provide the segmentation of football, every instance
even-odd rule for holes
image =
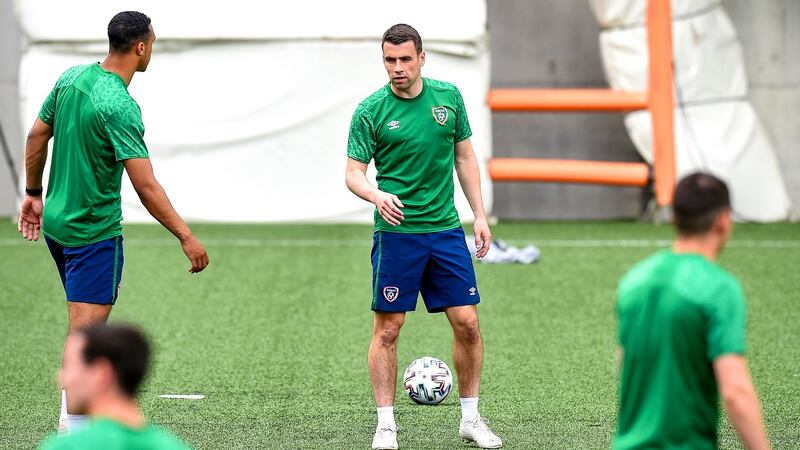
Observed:
[[[448,397],[452,387],[452,377],[451,372],[447,364],[440,360],[432,357],[422,357],[411,362],[405,370],[404,375],[404,387],[410,399],[418,404],[435,405],[440,403]]]

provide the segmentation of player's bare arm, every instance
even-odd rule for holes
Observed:
[[[749,372],[746,359],[740,355],[730,354],[721,356],[714,361],[714,370],[719,386],[720,395],[730,418],[747,449],[752,450],[770,449],[766,434],[760,406]]]
[[[469,138],[455,144],[455,166],[457,175],[463,191],[469,203],[475,218],[473,228],[477,250],[476,257],[481,258],[487,254],[491,244],[491,233],[488,224],[483,204],[480,183],[480,174],[476,157]]]
[[[25,157],[26,169],[26,189],[41,189],[43,172],[48,152],[48,143],[53,135],[53,128],[38,117],[27,136]],[[37,195],[26,194],[21,205],[18,225],[18,229],[26,240],[38,240],[40,234],[43,205],[41,193]]]
[[[178,238],[185,254],[191,263],[190,273],[197,273],[203,270],[209,263],[209,258],[202,244],[196,238],[183,220],[174,209],[163,188],[154,176],[150,160],[146,158],[135,158],[124,161],[124,167],[142,203],[151,215],[173,234]]]
[[[403,214],[402,209],[404,206],[397,196],[392,194],[381,191],[370,184],[366,177],[366,173],[368,165],[348,157],[346,173],[346,184],[349,190],[364,200],[374,204],[382,218],[390,224],[395,226],[400,224],[403,219]]]

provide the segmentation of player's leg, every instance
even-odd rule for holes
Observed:
[[[405,319],[405,312],[375,312],[373,333],[368,356],[369,368],[373,390],[377,407],[380,408],[393,406],[395,401],[397,366],[397,357],[396,350],[400,331]]]
[[[115,237],[104,241],[79,247],[62,247],[65,262],[64,267],[64,276],[69,318],[69,332],[97,323],[105,323],[117,298],[124,260],[121,237]],[[85,412],[77,410],[69,404],[68,393],[62,391],[62,412],[65,416],[66,428],[68,432],[73,432],[86,426],[88,422]]]
[[[422,281],[422,294],[429,312],[444,311],[452,327],[454,335],[453,348],[453,359],[458,380],[459,390],[461,398],[473,398],[478,396],[481,369],[483,364],[483,345],[479,327],[476,304],[480,301],[472,260],[461,228],[430,234],[431,255]]]
[[[69,326],[69,333],[95,323],[100,322],[105,323],[111,311],[112,305],[99,305],[86,303],[68,302]],[[87,412],[75,409],[75,407],[70,405],[67,399],[66,391],[62,389],[61,406],[61,411],[59,421],[59,432],[75,432],[88,426],[88,420]]]
[[[108,319],[113,305],[109,304],[99,304],[85,303],[68,301],[69,327],[69,334],[79,329],[98,323],[105,323]]]
[[[64,254],[64,247],[46,236],[44,238],[49,251],[52,257],[54,262],[64,289],[66,289],[66,258]],[[61,395],[61,404],[58,425],[58,433],[66,433],[68,429],[66,393],[62,388]]]
[[[475,305],[468,305],[446,308],[445,313],[452,327],[454,336],[452,354],[458,380],[459,394],[462,399],[478,398],[481,370],[482,370],[484,349],[478,321],[477,309]],[[463,418],[471,420],[477,416],[477,402],[475,402],[474,415],[472,410]]]
[[[372,254],[373,276],[373,288],[372,309],[374,313],[374,324],[368,358],[369,368],[378,414],[378,423],[372,445],[372,449],[397,449],[397,428],[395,423],[393,407],[395,399],[397,370],[397,342],[407,311],[415,310],[422,275],[428,256],[427,249],[417,235],[376,231]]]
[[[396,387],[397,365],[397,356],[396,349],[400,330],[404,322],[405,312],[384,312],[376,311],[374,315],[374,322],[373,333],[369,349],[368,360],[371,381],[377,407],[378,421],[372,444],[372,449],[397,449],[397,428],[394,416],[394,407]]]
[[[422,294],[429,312],[445,312],[452,327],[454,335],[453,348],[453,358],[458,381],[462,415],[459,431],[461,437],[474,442],[481,448],[500,448],[503,442],[488,427],[478,412],[478,397],[481,371],[483,364],[483,345],[479,325],[476,306],[480,301],[472,262],[462,228],[431,234],[431,257],[426,268],[422,283]]]
[[[374,324],[368,358],[371,377],[377,408],[394,406],[397,369],[396,350],[399,333],[405,319],[405,313],[415,309],[422,275],[428,256],[427,248],[418,236],[413,234],[376,231],[372,253],[373,277],[373,287],[372,309],[374,313]]]

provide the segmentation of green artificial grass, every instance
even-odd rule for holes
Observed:
[[[139,397],[148,418],[174,432],[197,448],[337,448],[348,449],[369,448],[375,425],[375,414],[365,358],[372,326],[369,253],[372,233],[369,226],[295,225],[195,225],[196,234],[206,243],[212,265],[201,275],[188,275],[189,265],[174,238],[158,226],[132,225],[125,227],[125,267],[120,298],[111,319],[142,325],[157,348],[152,372]],[[486,353],[481,390],[480,410],[510,449],[608,448],[615,425],[616,400],[614,291],[617,281],[630,266],[663,246],[673,235],[668,227],[633,223],[510,223],[493,226],[494,235],[513,244],[535,243],[543,250],[541,262],[531,265],[476,265],[482,302],[479,308]],[[54,380],[67,323],[63,290],[44,243],[24,244],[11,223],[0,223],[0,448],[31,448],[56,427],[60,397]],[[733,242],[719,262],[741,280],[749,300],[748,338],[751,367],[774,448],[793,448],[800,440],[800,332],[800,310],[796,302],[800,295],[800,226],[789,224],[737,226]],[[401,448],[465,448],[456,433],[460,412],[456,392],[438,407],[414,405],[399,388],[396,407]],[[413,359],[427,354],[450,362],[451,331],[444,316],[427,314],[421,301],[416,312],[409,315],[399,341],[399,372]],[[721,429],[721,448],[742,448],[727,419]],[[164,400],[158,394],[205,394],[204,400]]]

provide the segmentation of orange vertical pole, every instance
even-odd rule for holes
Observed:
[[[648,101],[652,119],[654,176],[657,205],[662,208],[671,206],[674,187],[676,183],[676,173],[674,143],[674,123],[673,108],[674,104],[673,79],[672,29],[670,0],[648,0],[647,13],[647,32],[649,55]]]

